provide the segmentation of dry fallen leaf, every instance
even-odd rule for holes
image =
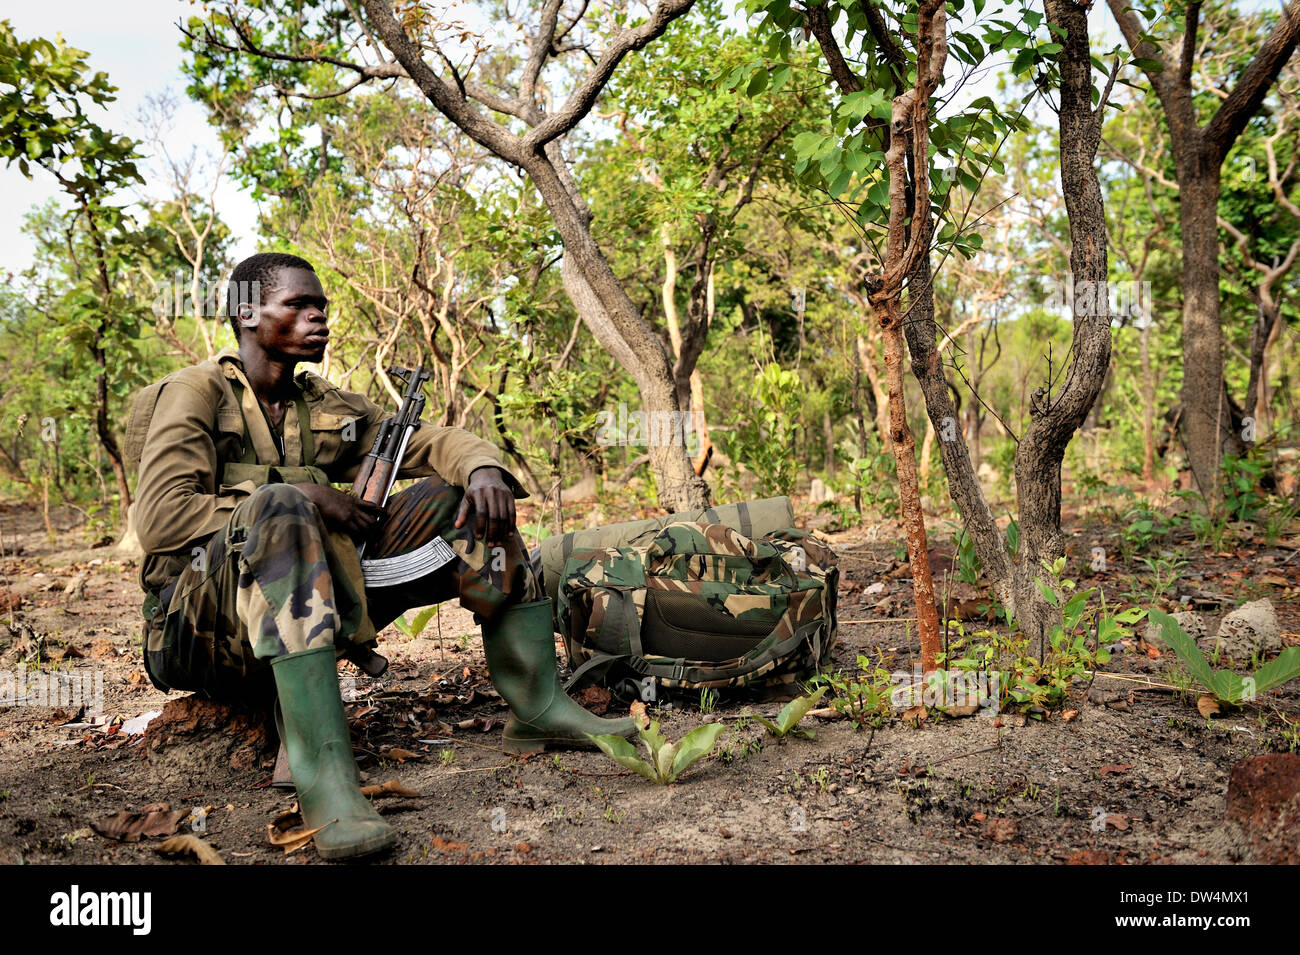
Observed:
[[[1129,827],[1129,822],[1127,817],[1121,814],[1107,814],[1105,818],[1105,825],[1116,830],[1127,830]]]
[[[445,839],[439,836],[435,836],[432,842],[432,848],[439,851],[446,852],[454,852],[463,851],[468,848],[468,844]]]
[[[902,719],[911,723],[916,726],[925,721],[928,716],[927,711],[924,705],[910,707],[902,715]]]
[[[382,783],[362,787],[361,791],[362,795],[371,798],[382,798],[391,796],[402,797],[418,797],[423,795],[405,787],[397,779],[391,779]]]
[[[394,747],[381,751],[380,758],[394,760],[399,763],[411,760],[422,758],[422,754],[417,753],[402,748]]]
[[[1013,819],[997,818],[987,821],[983,830],[983,835],[996,843],[1004,843],[1012,841],[1018,837],[1018,825]]]
[[[337,820],[332,820],[324,826],[313,829],[288,829],[284,826],[296,817],[298,822],[302,822],[297,812],[282,814],[275,822],[268,824],[267,829],[268,838],[271,844],[283,848],[285,856],[299,850],[310,844],[315,835]]]
[[[1067,709],[1062,713],[1062,717],[1065,722],[1069,722],[1077,718],[1079,714],[1078,709]]]
[[[644,702],[636,701],[631,704],[630,709],[631,715],[639,728],[648,728],[650,720],[646,712],[646,708]]]
[[[593,685],[586,688],[574,695],[574,700],[597,716],[604,715],[611,703],[612,699],[611,692],[603,687]]]
[[[142,837],[169,836],[175,833],[182,819],[190,815],[188,810],[171,810],[167,802],[147,806],[143,812],[122,811],[115,815],[91,822],[92,829],[106,837],[128,843],[138,842]]]
[[[1204,718],[1208,719],[1213,716],[1220,714],[1221,710],[1219,702],[1213,697],[1209,695],[1203,695],[1198,698],[1197,705],[1197,709]]]
[[[1110,775],[1124,772],[1132,768],[1132,764],[1115,764],[1103,766],[1099,771],[1100,775],[1104,777]]]
[[[1275,575],[1265,575],[1259,578],[1259,582],[1276,586],[1285,587],[1289,586],[1289,581],[1285,578]]]
[[[224,861],[220,855],[215,849],[198,837],[193,835],[184,834],[167,839],[154,847],[155,851],[165,855],[193,854],[202,865],[225,865]]]

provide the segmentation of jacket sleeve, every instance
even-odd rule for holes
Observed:
[[[216,410],[212,402],[198,390],[182,381],[171,381],[162,387],[141,455],[136,502],[131,511],[143,551],[158,554],[178,551],[195,541],[209,536],[224,527],[235,507],[245,498],[252,488],[240,486],[236,493],[217,494],[218,459],[213,437]]]
[[[422,424],[412,433],[398,477],[424,477],[436,472],[450,484],[465,487],[473,470],[488,466],[500,469],[504,480],[516,498],[527,498],[529,494],[518,480],[505,466],[495,445],[463,429]],[[364,411],[365,431],[355,445],[361,454],[339,476],[341,480],[352,481],[359,470],[361,461],[373,445],[381,424],[387,415],[378,405],[359,395],[346,394],[347,401]]]

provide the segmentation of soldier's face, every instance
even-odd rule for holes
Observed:
[[[317,275],[307,269],[280,268],[276,287],[261,295],[262,303],[250,309],[250,321],[245,322],[240,339],[251,336],[271,360],[320,362],[323,358],[329,336],[326,311],[328,302]]]

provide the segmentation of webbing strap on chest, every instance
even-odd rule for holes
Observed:
[[[299,429],[302,461],[303,466],[314,466],[314,440],[310,425],[310,415],[304,398],[300,395],[294,402]],[[245,389],[243,383],[237,378],[230,378],[230,382],[239,406],[243,430],[242,442],[243,446],[240,463],[249,464],[257,464],[256,452],[252,442],[243,403]]]

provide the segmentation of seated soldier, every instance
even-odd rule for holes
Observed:
[[[140,577],[145,591],[145,668],[158,688],[197,691],[215,698],[247,695],[274,682],[277,720],[305,823],[310,829],[328,825],[314,840],[323,858],[349,858],[391,846],[394,834],[361,794],[337,680],[336,656],[371,657],[376,631],[410,608],[457,597],[481,625],[489,672],[511,713],[502,739],[511,751],[589,744],[586,733],[633,734],[633,721],[598,719],[565,696],[556,669],[551,607],[530,569],[515,529],[514,499],[528,495],[503,465],[495,446],[461,429],[421,425],[412,435],[399,476],[426,477],[379,508],[330,485],[353,481],[385,418],[379,406],[294,366],[322,360],[328,341],[326,297],[312,265],[297,256],[264,252],[240,262],[230,278],[230,315],[239,348],[170,375],[137,398],[128,427],[128,458],[139,456],[139,483],[132,517],[146,556]],[[368,568],[387,568],[368,586],[357,549],[364,542]]]

